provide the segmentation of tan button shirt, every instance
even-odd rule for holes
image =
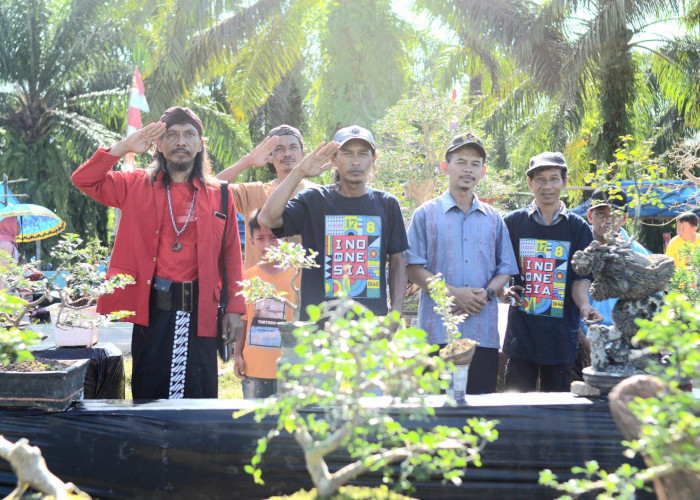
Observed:
[[[248,223],[249,214],[257,209],[261,209],[271,192],[276,188],[279,183],[278,178],[266,183],[255,182],[231,184],[231,188],[234,196],[236,209],[245,219],[246,229],[246,243],[244,263],[244,269],[247,269],[259,263],[261,256],[248,237],[249,232]],[[303,179],[299,184],[294,192],[294,195],[307,188],[318,187],[318,184]],[[300,235],[296,235],[287,239],[296,243],[301,243]]]

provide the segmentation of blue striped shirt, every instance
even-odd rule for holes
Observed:
[[[430,200],[419,207],[412,217],[408,232],[409,248],[405,253],[406,264],[420,264],[434,274],[441,273],[447,284],[457,287],[468,286],[483,289],[496,274],[518,274],[518,269],[507,229],[499,213],[491,206],[479,201],[476,195],[470,209],[464,213],[447,190],[441,197]],[[481,312],[468,318],[458,326],[462,336],[476,340],[481,347],[497,348],[501,345],[498,330],[498,308],[495,300],[488,302]],[[435,304],[426,291],[421,290],[418,317],[419,327],[428,333],[428,339],[431,343],[446,344],[446,334],[442,319],[433,309]]]

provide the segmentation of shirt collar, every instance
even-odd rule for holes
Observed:
[[[448,189],[439,199],[443,212],[446,213],[454,207],[461,211],[461,209],[452,196]],[[479,200],[475,193],[474,196],[472,205],[467,213],[469,213],[475,210],[478,210],[484,213],[486,212],[482,204]]]
[[[556,221],[560,217],[568,219],[570,215],[570,212],[563,201],[560,199],[560,207],[554,215],[551,221]],[[536,212],[542,219],[542,214],[534,199],[527,209],[528,216],[532,217]]]

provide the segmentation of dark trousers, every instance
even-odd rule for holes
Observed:
[[[176,311],[159,310],[151,299],[149,321],[149,326],[134,325],[132,336],[132,355],[133,359],[132,388],[133,399],[165,399],[169,397],[171,365],[174,358],[173,351]],[[184,395],[185,398],[218,398],[218,374],[216,337],[197,337],[197,310],[190,313],[190,324],[188,340]]]
[[[472,360],[469,367],[467,383],[467,394],[484,394],[496,392],[496,388],[498,372],[498,356],[499,350],[496,348],[486,348],[477,346]],[[441,350],[447,344],[439,344]]]
[[[570,388],[573,370],[571,365],[567,364],[551,365],[542,365],[529,362],[521,358],[512,357],[508,359],[505,370],[505,383],[504,390],[515,392],[533,392],[538,390],[538,381],[539,383],[539,391],[544,392],[570,392]]]

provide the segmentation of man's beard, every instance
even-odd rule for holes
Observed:
[[[193,161],[185,162],[179,162],[167,161],[166,168],[169,173],[184,172],[188,171],[193,165]]]

